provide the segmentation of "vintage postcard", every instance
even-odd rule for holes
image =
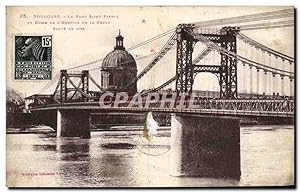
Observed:
[[[295,10],[293,6],[218,6],[173,7],[169,6],[129,6],[125,7],[101,6],[6,6],[7,31],[6,38],[6,110],[6,183],[9,188],[22,187],[93,187],[97,188],[148,187],[264,187],[282,186],[295,187],[295,58]]]

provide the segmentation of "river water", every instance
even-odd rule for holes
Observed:
[[[170,156],[169,148],[170,130],[164,130],[160,137],[161,145],[150,151],[141,149],[136,141],[141,132],[137,130],[125,128],[117,128],[113,131],[95,131],[91,132],[91,139],[69,138],[56,139],[53,133],[45,133],[7,134],[7,184],[10,186],[35,187],[39,186],[46,187],[138,187],[165,187],[182,186],[186,187],[207,186],[253,186],[294,185],[294,130],[293,126],[256,126],[241,127],[241,180],[229,180],[208,178],[176,177],[170,176],[169,160]]]

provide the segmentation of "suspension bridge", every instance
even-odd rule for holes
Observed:
[[[197,109],[186,108],[182,109],[174,108],[158,108],[159,103],[152,104],[149,108],[142,108],[121,106],[104,108],[99,106],[98,101],[101,95],[107,92],[91,75],[90,71],[99,70],[99,67],[86,70],[90,65],[101,62],[103,58],[92,62],[65,69],[53,77],[52,81],[45,85],[41,92],[53,85],[57,85],[51,95],[32,95],[31,112],[42,115],[47,118],[46,122],[52,120],[50,124],[57,130],[57,136],[69,136],[74,132],[78,136],[89,137],[89,116],[91,112],[148,112],[146,111],[172,113],[172,135],[175,139],[174,148],[179,151],[175,154],[175,169],[179,175],[195,175],[206,172],[195,166],[199,163],[191,163],[191,156],[182,156],[188,153],[182,147],[197,148],[203,148],[203,144],[199,144],[191,135],[189,131],[193,132],[193,136],[215,140],[226,140],[228,143],[222,147],[224,152],[220,154],[222,160],[229,158],[221,163],[223,168],[213,169],[217,173],[231,177],[235,177],[240,175],[239,117],[254,117],[289,118],[294,119],[294,76],[295,61],[293,57],[265,45],[245,35],[244,31],[280,28],[294,28],[294,9],[288,9],[282,10],[234,17],[193,23],[179,24],[175,28],[129,48],[126,50],[130,51],[168,36],[169,38],[159,52],[135,58],[137,61],[149,57],[154,57],[143,69],[139,71],[137,76],[123,86],[120,90],[128,88],[142,80],[156,65],[166,65],[160,62],[171,50],[175,50],[176,54],[175,62],[176,70],[175,74],[156,87],[143,90],[136,94],[144,96],[154,92],[159,93],[167,89],[172,92],[192,94],[196,76],[200,73],[211,73],[217,77],[219,85],[218,97],[211,98],[207,97],[198,97],[195,101],[199,104]],[[201,44],[203,48],[199,53],[195,53],[195,44]],[[85,69],[79,72],[73,71],[78,68]],[[90,90],[92,83],[97,90]],[[211,124],[219,124],[212,128]],[[203,132],[203,124],[207,127]],[[212,131],[206,131],[209,126]],[[182,167],[188,163],[188,167]]]
[[[277,112],[278,115],[287,116],[293,116],[294,106],[293,97],[294,93],[294,58],[264,45],[243,34],[242,32],[248,30],[275,28],[294,27],[293,10],[288,9],[277,11],[230,18],[196,23],[188,24],[180,24],[175,28],[157,36],[129,48],[128,51],[132,50],[150,43],[163,37],[169,35],[170,37],[166,43],[145,68],[135,78],[124,86],[128,88],[133,84],[141,80],[155,65],[159,65],[159,61],[172,49],[176,49],[176,74],[157,87],[141,91],[140,94],[145,95],[152,92],[159,92],[175,84],[174,92],[179,92],[192,93],[195,78],[199,73],[206,72],[214,74],[218,78],[219,86],[219,98],[212,100],[206,99],[205,102],[205,108],[229,110],[239,110],[263,112]],[[32,110],[45,109],[49,106],[63,106],[67,103],[86,102],[88,103],[99,100],[99,96],[106,92],[91,75],[87,69],[80,72],[70,71],[79,68],[83,68],[92,64],[102,61],[102,59],[74,67],[67,70],[61,70],[59,74],[55,75],[52,81],[45,85],[39,93],[48,88],[56,82],[56,87],[53,93],[48,95],[37,95],[33,99]],[[204,45],[204,49],[193,58],[193,49],[197,43]],[[90,83],[94,84],[98,90],[94,91],[90,91],[89,87]],[[135,58],[138,60],[155,55],[153,53],[145,56]],[[230,104],[234,101],[236,105],[215,105],[223,102]],[[232,27],[226,25],[236,23],[243,23],[240,25]],[[242,25],[248,22],[260,22],[254,24]],[[80,98],[72,99],[79,94]],[[203,99],[199,99],[199,103],[203,103]],[[75,84],[76,78],[80,81]],[[100,67],[91,70],[99,70]],[[287,89],[287,84],[289,84],[289,89]]]

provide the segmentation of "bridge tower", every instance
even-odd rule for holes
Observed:
[[[218,70],[209,70],[209,68],[204,66],[200,66],[202,70],[199,70],[199,66],[194,65],[192,62],[192,55],[194,47],[198,40],[196,37],[199,33],[195,32],[193,30],[194,26],[190,24],[179,24],[176,30],[177,33],[176,68],[177,77],[176,82],[176,92],[184,92],[191,93],[192,91],[194,80],[196,73],[203,72],[209,72],[213,73],[217,75],[219,79],[220,91],[220,98],[226,99],[230,99],[237,98],[237,61],[231,58],[224,54],[220,54],[221,62],[219,66],[213,66]],[[237,53],[237,48],[235,32],[238,30],[232,27],[223,27],[218,34],[206,34],[200,33],[208,39],[213,42],[225,49],[234,53]]]
[[[64,103],[67,102],[67,95],[68,91],[67,84],[67,70],[61,70],[60,79],[60,103]]]
[[[177,34],[176,63],[176,72],[177,76],[176,83],[176,88],[177,92],[183,92],[188,93],[192,91],[192,88],[194,80],[193,73],[194,69],[192,63],[192,55],[195,41],[193,36],[189,33],[192,29],[192,26],[188,24],[179,24],[176,30]]]
[[[224,54],[221,54],[220,78],[219,80],[220,88],[220,98],[231,99],[237,98],[237,60],[233,60],[233,59]],[[234,29],[230,27],[225,27],[221,29],[221,31],[225,35],[220,35],[220,42],[219,42],[223,48],[236,54],[237,52],[236,36],[234,34]]]
[[[81,93],[81,101],[86,102],[88,101],[88,97],[87,96],[89,93],[89,72],[88,70],[84,70],[80,73],[68,73],[67,70],[61,70],[60,79],[60,103],[65,103],[72,99],[73,95],[70,100],[69,98],[68,100],[68,92],[71,91],[76,91],[74,92],[80,91]],[[82,87],[80,88],[78,88],[74,85],[73,84],[70,79],[72,77],[80,78],[81,83]],[[73,86],[72,88],[68,88],[68,82],[70,82]]]
[[[87,96],[89,93],[89,71],[87,70],[83,70],[82,73],[81,77],[82,85],[82,92],[86,94]],[[83,95],[82,96],[82,100],[83,102],[87,102],[88,101],[88,97],[87,97]]]

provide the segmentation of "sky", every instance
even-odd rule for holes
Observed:
[[[53,75],[57,74],[60,70],[69,68],[98,60],[105,57],[107,53],[113,50],[115,43],[115,38],[118,34],[119,28],[124,39],[124,44],[126,48],[130,47],[176,27],[180,23],[190,23],[230,17],[284,9],[292,7],[180,7],[92,7],[82,6],[80,7],[7,7],[7,14],[7,87],[14,89],[27,96],[39,92],[42,87],[47,86],[43,93],[52,93],[55,87],[55,83],[49,86],[49,81],[17,80],[13,80],[14,35],[46,35],[51,34],[53,37]],[[293,27],[244,31],[243,33],[261,43],[286,54],[292,56],[294,55],[294,31]],[[175,75],[175,63],[176,57],[175,50],[171,50],[153,69],[138,82],[138,90],[156,87],[170,78]],[[218,81],[216,77],[211,74],[204,73],[196,76],[194,89],[207,90],[218,90]],[[136,57],[148,55],[154,52],[158,52],[170,36],[165,37],[133,50],[129,52]],[[87,22],[111,22],[108,24],[81,24],[53,25],[49,24],[50,21]],[[138,73],[150,62],[154,55],[142,60],[137,60]],[[98,68],[102,65],[101,61],[85,67],[74,69],[79,71],[86,69],[93,69]],[[93,70],[89,72],[100,85],[100,70]],[[64,27],[85,28],[85,30],[54,30],[54,28]],[[194,53],[194,57],[205,47],[197,42]],[[240,68],[238,81],[242,82],[244,78],[249,79],[249,73],[242,77],[242,72]],[[33,18],[36,17],[58,17],[59,14],[60,19],[46,18]],[[288,80],[285,80],[285,89],[289,90]],[[42,24],[42,22],[48,22],[48,24]],[[254,83],[254,89],[256,89],[256,83]],[[21,17],[26,14],[26,18]],[[33,22],[33,24],[28,24],[28,22]],[[241,90],[246,88],[239,87]]]

